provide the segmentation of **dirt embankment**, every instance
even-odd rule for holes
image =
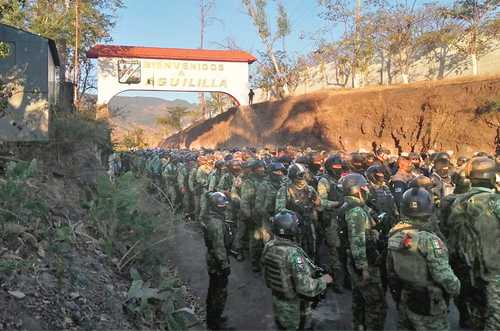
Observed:
[[[469,153],[479,150],[494,151],[499,138],[500,124],[500,77],[419,83],[402,86],[345,91],[325,91],[288,98],[281,101],[256,104],[251,107],[236,108],[170,137],[164,142],[164,146],[174,146],[218,148],[250,145],[261,146],[267,145],[274,146],[284,145],[309,146],[329,149],[352,150],[360,148],[371,149],[374,144],[380,144],[392,149],[413,150],[418,151],[432,149],[454,150],[459,153]]]

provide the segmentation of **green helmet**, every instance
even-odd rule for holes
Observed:
[[[297,216],[293,211],[286,210],[278,213],[272,218],[272,222],[271,229],[274,235],[285,237],[293,237],[299,234],[300,230],[300,222]]]
[[[496,164],[495,160],[485,156],[480,157],[475,157],[470,160],[467,164],[465,168],[466,174],[469,179],[474,180],[496,180]]]
[[[344,195],[349,196],[354,196],[361,192],[361,188],[365,186],[368,186],[368,183],[365,177],[360,174],[356,173],[352,173],[345,176],[340,179],[339,184],[341,185]]]
[[[211,204],[213,206],[217,208],[226,208],[229,204],[229,200],[225,194],[221,192],[212,192],[214,193],[209,193],[209,201]]]
[[[401,202],[401,213],[406,216],[411,217],[422,217],[431,216],[433,212],[434,205],[432,196],[428,191],[423,188],[409,188],[403,195]]]

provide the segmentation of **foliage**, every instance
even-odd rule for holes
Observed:
[[[53,137],[52,142],[57,145],[64,145],[68,146],[74,144],[79,144],[83,141],[90,143],[94,143],[102,147],[108,146],[110,142],[110,129],[107,123],[95,119],[95,114],[92,112],[84,113],[86,112],[64,112],[55,112],[52,114],[51,129]]]
[[[285,94],[290,92],[287,80],[287,67],[283,65],[283,53],[286,58],[285,41],[285,37],[291,33],[290,22],[285,7],[279,1],[277,10],[278,14],[276,18],[276,32],[272,31],[267,11],[267,0],[242,0],[244,6],[248,15],[251,19],[253,24],[257,30],[258,35],[265,47],[265,52],[260,54],[265,56],[260,62],[260,66],[265,68],[260,69],[260,75],[264,77],[265,81],[272,80],[272,85],[280,86],[276,89],[283,89]],[[281,51],[277,51],[275,48],[276,41],[281,39],[283,43],[283,47]],[[261,79],[257,86],[265,88]],[[282,93],[277,93],[277,96],[283,96]]]
[[[0,59],[4,58],[8,56],[10,51],[9,46],[7,43],[0,41]]]
[[[145,133],[144,129],[140,128],[136,128],[131,131],[127,132],[127,133],[123,138],[120,144],[126,148],[126,149],[139,148],[143,148],[147,146],[145,139]]]
[[[112,181],[107,177],[103,176],[98,179],[95,193],[93,198],[89,204],[89,213],[93,228],[99,235],[102,239],[103,245],[108,254],[116,254],[125,252],[127,246],[136,241],[144,242],[148,242],[160,221],[157,216],[141,207],[139,203],[140,196],[144,193],[146,182],[136,179],[133,173],[129,172]]]
[[[14,223],[27,226],[32,225],[39,220],[46,220],[48,217],[48,207],[44,200],[33,194],[32,189],[27,185],[28,179],[38,176],[38,161],[35,159],[30,162],[8,162],[5,168],[5,179],[0,181],[0,221],[1,225],[4,230],[8,223]],[[2,231],[2,235],[6,235],[6,231]]]
[[[207,101],[207,106],[210,117],[214,114],[221,113],[223,112],[234,105],[234,100],[228,95],[224,93],[216,92],[212,92],[214,93],[211,93],[209,98]]]
[[[184,296],[180,281],[177,277],[168,274],[166,270],[163,270],[160,283],[157,288],[151,287],[150,282],[144,282],[139,274],[135,269],[131,269],[131,273],[133,281],[127,295],[127,300],[124,306],[125,310],[133,316],[136,321],[140,321],[149,325],[163,329],[174,330],[186,330],[198,322],[189,308],[185,308]],[[191,312],[188,314],[181,314],[186,311]]]
[[[171,107],[166,109],[167,114],[156,118],[156,122],[159,126],[163,127],[166,132],[168,133],[172,131],[178,131],[182,129],[182,122],[184,117],[189,114],[187,107],[179,106]]]

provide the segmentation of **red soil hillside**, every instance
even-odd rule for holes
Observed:
[[[234,108],[214,118],[189,128],[165,140],[163,146],[176,146],[196,148],[202,147],[213,148],[251,145],[256,146],[275,146],[284,145],[307,146],[330,149],[351,150],[361,148],[370,149],[375,144],[381,144],[392,149],[400,148],[406,150],[438,149],[451,150],[461,153],[469,153],[479,150],[493,151],[498,141],[500,129],[500,77],[419,83],[402,86],[356,90],[336,91],[327,90],[305,95],[290,97],[281,101],[256,104],[251,107]]]

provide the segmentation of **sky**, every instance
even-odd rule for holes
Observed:
[[[165,47],[180,48],[198,48],[200,43],[199,0],[124,0],[125,7],[118,12],[116,25],[112,32],[112,44],[123,45]],[[207,28],[205,34],[205,48],[220,49],[220,44],[227,44],[227,38],[233,39],[240,48],[258,56],[258,51],[263,49],[255,28],[246,14],[241,0],[215,0],[216,4],[210,16],[214,17]],[[327,25],[319,16],[320,10],[316,0],[281,0],[287,9],[291,25],[291,33],[286,39],[286,49],[292,55],[305,54],[315,49],[315,40],[319,35],[318,31]],[[127,95],[153,96],[169,99],[179,98],[196,101],[197,95],[193,93],[147,92],[127,92]],[[268,0],[269,13],[273,18],[276,13],[276,0]],[[276,44],[281,47],[281,41]]]

